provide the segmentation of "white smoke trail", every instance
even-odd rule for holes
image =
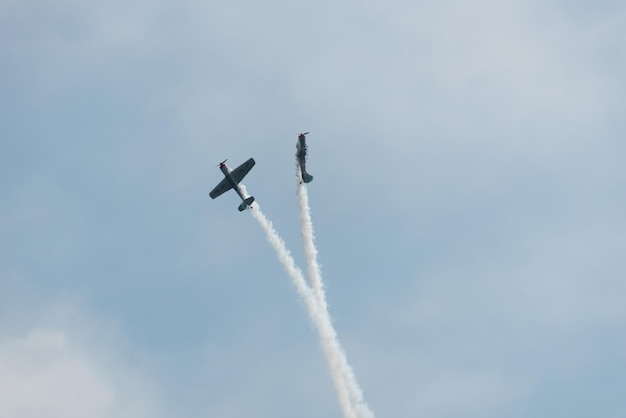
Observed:
[[[314,243],[314,235],[312,222],[310,214],[310,208],[308,202],[308,193],[306,188],[300,183],[297,190],[298,201],[301,226],[301,232],[303,240],[303,247],[307,264],[307,272],[311,285],[320,305],[321,309],[327,311],[327,304],[325,294],[324,285],[322,280],[320,267],[317,261],[317,250]],[[296,176],[299,180],[299,169]]]
[[[357,411],[359,417],[364,418],[374,418],[373,414],[368,407],[364,400],[363,395],[352,369],[347,361],[345,352],[340,345],[338,338],[332,324],[328,310],[325,295],[324,286],[319,265],[317,261],[317,250],[314,243],[314,235],[307,190],[305,186],[299,182],[297,191],[302,236],[308,275],[320,309],[320,315],[324,317],[323,323],[328,324],[329,339],[333,346],[333,350],[339,358],[340,372],[347,387],[352,405]],[[297,177],[299,181],[299,170],[297,170]]]
[[[273,227],[271,223],[262,212],[259,205],[255,202],[255,207],[251,209],[252,216],[258,221],[268,240],[277,253],[279,260],[290,277],[297,291],[304,301],[311,319],[316,326],[320,335],[324,352],[326,356],[333,381],[340,405],[346,418],[359,418],[354,409],[343,375],[340,371],[342,358],[336,349],[336,344],[333,344],[334,332],[330,323],[322,314],[316,298],[307,285],[300,269],[295,265],[295,261],[286,247],[284,242]]]

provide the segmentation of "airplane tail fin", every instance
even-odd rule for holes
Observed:
[[[239,205],[238,210],[241,211],[245,210],[246,209],[251,206],[251,205],[254,201],[255,200],[253,196],[251,196],[247,198]]]

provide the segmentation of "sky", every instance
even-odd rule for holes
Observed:
[[[316,332],[302,303],[251,213],[238,213],[238,197],[232,192],[212,201],[207,193],[223,178],[216,165],[227,157],[231,168],[254,156],[256,165],[244,181],[303,269],[304,260],[297,212],[294,153],[298,133],[309,130],[309,201],[331,318],[369,406],[377,417],[626,417],[626,304],[626,190],[625,186],[626,6],[620,1],[495,0],[389,1],[152,1],[0,0],[0,416],[13,418],[98,417],[338,417],[342,416]]]

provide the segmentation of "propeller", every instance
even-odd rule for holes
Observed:
[[[216,167],[220,167],[222,164],[226,164],[224,163],[229,159],[225,159],[225,160],[218,164]]]

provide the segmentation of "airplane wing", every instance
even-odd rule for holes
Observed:
[[[230,183],[227,178],[225,178],[210,192],[210,196],[213,200],[214,199],[232,188],[231,184]]]
[[[235,169],[234,169],[231,174],[233,179],[236,183],[242,182],[241,181],[251,169],[255,164],[255,160],[251,157],[250,159],[243,163]]]

